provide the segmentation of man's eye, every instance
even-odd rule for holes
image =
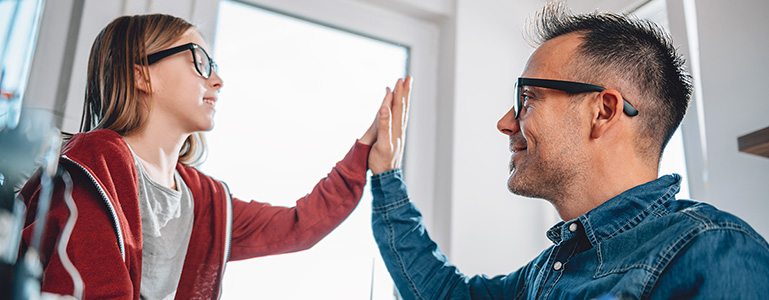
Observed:
[[[530,99],[532,98],[528,95],[524,94],[521,96],[522,104],[524,104],[525,105],[529,99]]]

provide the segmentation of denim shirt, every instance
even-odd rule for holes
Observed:
[[[554,243],[528,264],[510,274],[488,277],[484,275],[466,276],[447,260],[425,230],[420,213],[409,200],[401,169],[396,169],[372,176],[373,211],[372,222],[374,235],[385,263],[403,299],[660,299],[683,298],[724,299],[757,299],[769,297],[769,244],[743,221],[710,205],[689,200],[675,200],[681,182],[678,174],[668,175],[628,190],[575,219],[560,222],[547,231],[547,237]]]

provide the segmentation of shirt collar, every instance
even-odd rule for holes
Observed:
[[[559,222],[548,230],[547,237],[555,244],[560,243],[565,229],[573,223],[580,222],[589,241],[594,247],[601,242],[617,234],[633,228],[651,214],[663,215],[667,213],[663,205],[666,201],[673,200],[680,189],[681,177],[677,174],[663,176],[655,180],[632,188],[612,198],[578,218],[573,220]]]

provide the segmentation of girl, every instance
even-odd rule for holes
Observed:
[[[208,46],[194,27],[182,19],[166,15],[121,16],[105,27],[94,41],[89,59],[86,98],[80,133],[73,136],[62,151],[60,164],[72,176],[72,196],[77,204],[78,216],[67,247],[67,254],[82,278],[85,298],[158,299],[216,299],[219,294],[226,261],[304,250],[315,244],[344,220],[358,204],[366,178],[370,146],[379,158],[370,165],[379,172],[396,166],[402,147],[400,124],[404,125],[411,80],[398,80],[394,92],[388,89],[377,119],[349,152],[311,192],[290,208],[232,198],[226,185],[192,167],[200,162],[205,152],[205,143],[201,132],[213,129],[217,94],[224,84],[207,52]],[[59,294],[73,294],[73,282],[54,248],[70,213],[62,199],[65,195],[63,184],[57,183],[40,254],[44,269],[42,290]],[[30,245],[40,187],[40,178],[29,181],[22,192],[29,211],[24,231],[24,249]],[[398,122],[395,133],[390,128],[391,113]]]

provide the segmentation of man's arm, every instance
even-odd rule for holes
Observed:
[[[371,181],[373,199],[373,207],[372,224],[375,238],[384,261],[396,285],[404,299],[511,299],[519,297],[525,286],[524,276],[531,264],[509,275],[490,278],[483,276],[466,277],[441,253],[437,244],[430,239],[422,222],[422,216],[415,206],[409,200],[405,184],[402,179],[401,169],[394,169],[372,176]]]

